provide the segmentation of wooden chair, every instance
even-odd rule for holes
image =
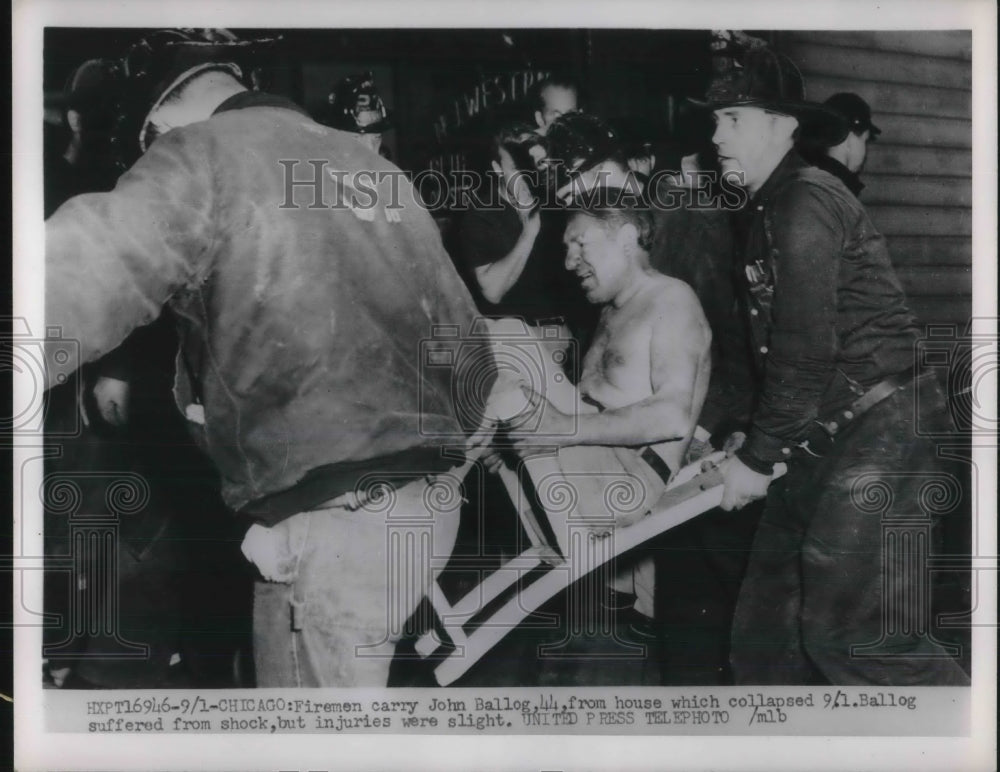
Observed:
[[[500,472],[531,545],[498,568],[457,602],[450,603],[436,581],[432,583],[431,601],[447,643],[435,628],[418,639],[415,650],[423,657],[431,656],[449,642],[454,647],[434,670],[436,680],[443,686],[453,683],[534,612],[567,587],[653,537],[720,505],[723,493],[722,477],[718,466],[725,456],[720,452],[679,470],[652,507],[636,514],[633,498],[625,494],[617,498],[628,505],[619,509],[613,500],[590,502],[570,501],[574,486],[559,463],[556,452],[540,453],[522,459],[517,469],[504,469]],[[537,511],[526,494],[525,476],[530,477],[543,511]],[[604,520],[581,515],[581,509],[608,508]],[[784,465],[776,466],[775,479],[785,473]]]

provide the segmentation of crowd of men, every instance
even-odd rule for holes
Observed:
[[[525,120],[498,128],[484,179],[496,203],[462,213],[445,238],[410,186],[386,175],[370,210],[316,206],[310,186],[288,186],[288,160],[324,159],[337,172],[394,171],[378,149],[392,122],[369,73],[338,84],[318,122],[292,101],[252,89],[243,59],[248,45],[229,34],[168,30],[144,39],[143,66],[124,67],[128,96],[112,131],[122,177],[51,208],[46,237],[46,321],[80,342],[85,414],[115,430],[128,426],[137,376],[113,365],[130,333],[159,318],[174,338],[155,345],[178,355],[172,394],[159,382],[159,413],[182,422],[217,475],[219,504],[186,508],[224,513],[214,544],[236,572],[253,568],[253,681],[259,686],[382,686],[432,576],[401,573],[388,531],[415,537],[431,522],[435,556],[452,554],[465,513],[458,489],[476,462],[495,472],[538,445],[559,447],[561,457],[640,477],[660,492],[682,467],[722,449],[723,504],[621,561],[594,604],[613,614],[616,636],[648,647],[641,674],[601,672],[600,657],[575,655],[565,682],[708,683],[964,684],[969,677],[930,636],[903,637],[861,658],[851,648],[879,641],[889,592],[906,595],[914,578],[882,561],[881,518],[857,507],[855,483],[868,478],[890,485],[899,500],[918,497],[919,473],[936,469],[935,448],[913,428],[944,420],[947,408],[932,379],[913,366],[916,325],[881,238],[857,197],[868,142],[878,134],[868,104],[848,93],[821,104],[805,101],[803,79],[789,58],[766,48],[746,51],[739,66],[717,73],[698,108],[713,113],[718,164],[693,152],[657,159],[655,136],[627,142],[609,123],[583,110],[574,81],[555,77],[540,84]],[[498,425],[457,368],[421,366],[433,330],[456,329],[466,357],[489,359],[490,341],[470,333],[482,317],[520,319],[554,347],[578,398],[573,413],[547,393],[523,390],[529,409]],[[63,664],[72,661],[77,685],[109,685],[64,653],[49,663],[57,684],[73,685]],[[529,653],[519,661],[518,683],[544,682],[545,662]],[[66,109],[75,138],[62,158],[71,165],[83,156],[78,104]],[[162,647],[166,666],[129,685],[162,685],[177,656],[172,639]],[[503,378],[476,372],[475,392],[495,396]],[[512,539],[489,510],[484,517],[501,545]],[[169,589],[169,577],[158,584],[182,610],[193,597]],[[497,429],[504,441],[484,455],[478,446]],[[450,509],[429,493],[441,485],[453,492]],[[163,473],[163,459],[142,468]]]

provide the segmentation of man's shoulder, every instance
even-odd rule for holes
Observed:
[[[647,296],[653,305],[672,307],[679,303],[684,304],[692,302],[697,303],[697,297],[691,287],[686,281],[654,271],[648,275],[648,291]]]
[[[848,221],[857,215],[862,206],[841,180],[832,174],[816,167],[805,167],[783,182],[771,195],[766,205],[774,228],[795,227],[800,224],[833,218]]]
[[[778,207],[801,204],[841,201],[852,204],[856,200],[839,177],[830,171],[816,166],[803,166],[784,179],[770,197],[772,207]]]
[[[678,334],[684,335],[696,329],[708,329],[707,320],[700,302],[695,292],[687,282],[676,278],[663,275],[652,276],[646,293],[647,303],[645,313],[655,327],[669,329],[671,335]]]

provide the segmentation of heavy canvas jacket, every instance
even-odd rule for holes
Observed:
[[[789,457],[791,447],[804,439],[818,419],[849,404],[868,388],[888,376],[912,368],[917,329],[890,260],[885,241],[872,224],[863,206],[836,177],[806,164],[793,150],[786,156],[750,202],[745,212],[747,233],[745,271],[750,330],[758,375],[762,384],[749,438],[739,455],[750,468],[767,473],[775,462]]]
[[[181,322],[176,400],[220,472],[226,504],[270,523],[351,489],[366,470],[412,476],[437,471],[456,463],[442,457],[440,446],[480,420],[475,401],[460,405],[461,383],[454,382],[456,359],[428,358],[443,324],[451,347],[469,333],[476,307],[443,248],[437,227],[394,166],[344,133],[318,125],[289,101],[246,91],[226,101],[209,120],[171,131],[156,141],[110,193],[74,197],[48,220],[46,236],[46,323],[79,340],[82,361],[90,361],[113,349],[133,328],[152,321],[168,303]],[[337,175],[371,169],[371,180]],[[489,388],[489,374],[476,373],[478,387]]]

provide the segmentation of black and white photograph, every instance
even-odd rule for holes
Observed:
[[[287,14],[259,3],[167,7],[35,1],[14,4],[14,296],[6,343],[15,396],[3,433],[13,461],[14,553],[3,560],[14,582],[16,769],[705,769],[995,769],[996,667],[996,9],[990,3],[820,3],[787,16],[719,3],[673,15],[676,4],[429,5],[291,3]]]

